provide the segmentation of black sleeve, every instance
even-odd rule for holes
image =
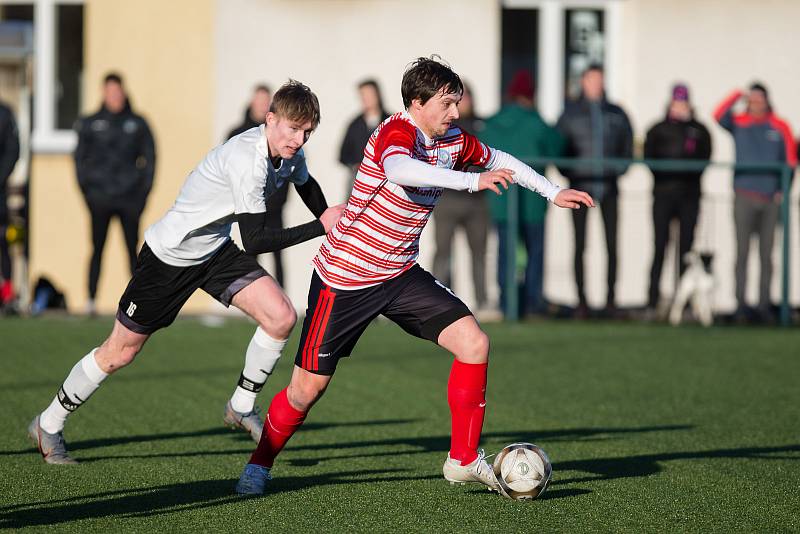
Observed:
[[[87,180],[86,174],[87,170],[87,161],[91,143],[90,131],[88,127],[89,120],[85,118],[77,121],[75,125],[75,129],[78,135],[78,140],[74,155],[76,174],[80,188],[85,195]]]
[[[315,217],[319,218],[328,207],[327,203],[321,188],[318,183],[310,174],[305,184],[301,185],[295,185],[295,188],[304,203]]]
[[[11,174],[19,157],[19,140],[17,127],[12,114],[8,112],[6,123],[2,125],[3,129],[1,133],[0,145],[2,148],[2,154],[0,154],[0,191],[4,191],[7,180]]]
[[[137,162],[137,167],[140,167],[141,177],[143,182],[141,186],[141,191],[144,197],[147,197],[152,187],[154,177],[156,153],[155,148],[154,139],[150,129],[146,121],[142,118],[143,131],[140,148],[140,161]]]
[[[288,228],[277,228],[269,226],[265,213],[241,213],[236,215],[245,252],[253,255],[280,250],[306,241],[325,234],[324,226],[318,219],[299,226]]]

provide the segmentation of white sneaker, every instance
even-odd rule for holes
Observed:
[[[485,459],[485,453],[482,449],[478,451],[478,457],[468,465],[462,466],[460,461],[451,458],[449,454],[443,466],[443,472],[444,478],[452,484],[479,483],[486,485],[490,491],[499,491],[499,486],[492,467]]]

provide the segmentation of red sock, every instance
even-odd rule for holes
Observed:
[[[287,395],[287,390],[283,388],[273,399],[268,409],[260,442],[251,457],[249,463],[260,465],[266,467],[272,467],[275,458],[298,428],[303,424],[307,412],[298,411],[290,405]]]
[[[477,456],[477,449],[483,424],[485,408],[485,395],[488,363],[478,364],[469,364],[454,360],[451,370],[448,386],[448,402],[451,411],[452,427],[450,457],[460,461],[463,466],[473,462]]]

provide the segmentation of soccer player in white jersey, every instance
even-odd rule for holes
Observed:
[[[193,292],[202,289],[226,306],[233,305],[257,321],[258,327],[246,350],[244,370],[223,415],[225,424],[248,431],[255,441],[259,441],[263,425],[254,407],[255,399],[276,364],[296,319],[295,309],[278,284],[256,261],[257,254],[281,249],[328,233],[340,218],[344,206],[328,207],[318,183],[309,175],[302,147],[320,121],[319,100],[307,86],[291,80],[276,93],[264,124],[244,132],[212,150],[188,176],[173,207],[147,230],[133,275],[120,301],[111,335],[98,347],[93,349],[73,367],[49,406],[32,420],[27,431],[48,464],[73,464],[63,437],[63,428],[68,415],[81,406],[110,374],[131,363],[152,333],[171,324]],[[292,182],[315,218],[306,224],[286,229],[269,227],[266,211],[266,199],[286,181]],[[233,221],[239,225],[244,251],[240,250],[229,237]]]
[[[467,307],[452,292],[417,264],[419,238],[444,187],[473,192],[489,189],[498,194],[511,183],[534,190],[558,206],[567,208],[592,207],[594,202],[588,194],[558,187],[513,157],[489,147],[453,124],[464,87],[458,75],[437,59],[419,58],[404,72],[401,91],[406,110],[385,120],[371,135],[343,217],[325,239],[316,256],[308,298],[308,307],[290,385],[272,399],[259,445],[242,472],[236,491],[242,494],[263,494],[276,456],[304,420],[309,410],[327,388],[339,359],[349,356],[360,335],[374,318],[382,314],[413,335],[436,343],[455,355],[447,387],[452,424],[451,447],[442,470],[449,482],[478,482],[496,490],[498,482],[478,446],[484,416],[489,340]],[[462,172],[471,165],[491,169],[483,173]]]

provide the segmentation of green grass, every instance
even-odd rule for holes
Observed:
[[[555,480],[543,499],[517,503],[471,487],[450,487],[441,477],[441,465],[450,444],[446,386],[450,357],[433,345],[407,336],[392,324],[376,324],[367,330],[353,357],[342,362],[329,390],[277,461],[272,492],[260,499],[240,499],[231,494],[236,480],[254,445],[245,435],[221,428],[221,411],[236,381],[253,325],[231,319],[223,328],[209,328],[187,319],[154,336],[133,366],[110,378],[70,420],[65,436],[80,466],[46,466],[28,443],[24,429],[33,415],[47,405],[72,364],[105,336],[110,320],[0,320],[0,529],[30,527],[72,531],[409,531],[466,532],[549,531],[724,532],[800,530],[800,333],[796,330],[674,328],[633,324],[552,322],[488,326],[493,348],[483,445],[491,453],[516,440],[536,442],[551,455]],[[258,401],[264,405],[287,382],[298,333]]]

